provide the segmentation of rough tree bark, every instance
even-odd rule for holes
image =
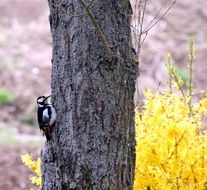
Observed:
[[[52,134],[52,140],[46,143],[45,147],[42,151],[42,190],[49,190],[131,190],[133,186],[135,159],[135,146],[134,113],[133,96],[135,89],[135,84],[137,65],[135,58],[135,53],[132,47],[130,28],[130,20],[132,12],[129,0],[98,0],[92,1],[74,0],[49,0],[50,14],[49,18],[53,42],[52,75],[52,98],[53,104],[57,111],[57,122]]]

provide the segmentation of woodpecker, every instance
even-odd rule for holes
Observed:
[[[40,130],[44,131],[43,132],[43,137],[45,134],[47,141],[51,140],[51,135],[52,129],[55,123],[57,115],[56,116],[56,111],[54,107],[46,101],[51,96],[44,97],[46,96],[41,96],[37,98],[38,109],[37,112],[37,117]]]

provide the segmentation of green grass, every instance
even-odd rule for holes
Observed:
[[[13,103],[14,102],[14,98],[12,94],[6,89],[0,89],[0,105],[8,105]]]

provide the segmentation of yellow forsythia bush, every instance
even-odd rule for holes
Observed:
[[[41,188],[41,182],[42,184],[41,175],[41,160],[39,156],[36,161],[33,160],[31,155],[27,154],[21,156],[22,161],[30,170],[34,172],[34,175],[30,176],[30,179],[31,183]]]
[[[169,93],[153,93],[149,90],[145,92],[145,103],[141,111],[136,111],[136,139],[137,143],[136,148],[136,166],[135,175],[134,190],[203,190],[207,189],[207,132],[200,129],[205,127],[202,119],[207,115],[207,96],[189,108],[189,99],[180,95]],[[31,155],[26,154],[22,156],[22,162],[36,174],[30,177],[31,182],[41,188],[41,169],[40,167],[41,161],[39,157],[37,161],[33,161]]]
[[[189,99],[180,95],[169,93],[160,93],[158,92],[154,94],[149,90],[145,92],[146,99],[142,110],[136,112],[136,139],[137,143],[136,148],[136,166],[135,175],[134,190],[203,190],[207,189],[207,132],[200,130],[205,127],[202,119],[204,118],[207,113],[207,97],[204,98],[197,103],[189,107]]]

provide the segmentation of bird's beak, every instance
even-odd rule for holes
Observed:
[[[50,95],[46,97],[44,101],[44,102],[49,98],[52,96]]]

